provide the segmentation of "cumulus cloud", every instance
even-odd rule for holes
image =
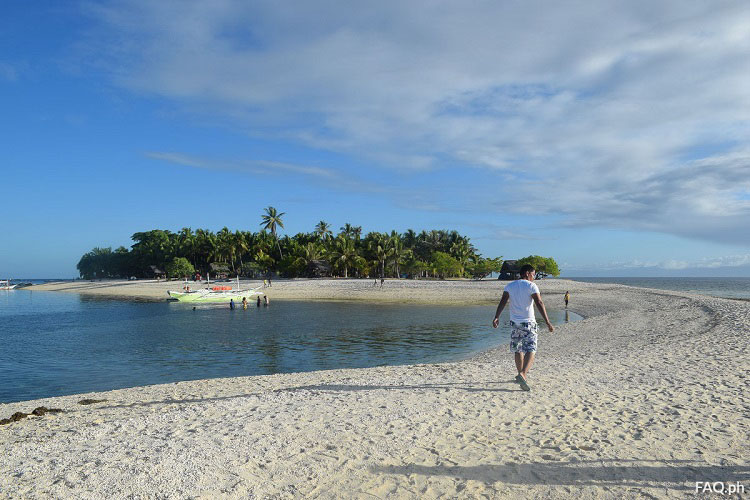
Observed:
[[[743,1],[691,2],[490,2],[450,3],[385,1],[368,4],[332,2],[248,2],[233,0],[160,1],[125,0],[92,6],[90,13],[101,23],[90,35],[90,43],[107,52],[112,80],[126,88],[157,95],[234,120],[258,134],[267,134],[424,175],[443,169],[460,169],[471,182],[507,181],[505,198],[523,200],[515,208],[533,206],[536,212],[562,214],[569,226],[600,226],[655,231],[730,243],[750,244],[750,152],[742,147],[750,138],[750,7]],[[492,208],[490,193],[485,188],[464,201],[477,199]]]

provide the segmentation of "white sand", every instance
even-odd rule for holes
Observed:
[[[0,497],[171,497],[476,498],[568,497],[597,498],[685,497],[693,493],[695,481],[740,481],[750,496],[750,417],[748,337],[750,333],[750,303],[680,293],[552,280],[539,283],[548,305],[561,302],[565,289],[572,290],[571,310],[588,317],[584,321],[559,326],[554,334],[540,334],[540,351],[530,377],[531,393],[522,392],[513,381],[514,366],[505,346],[463,362],[196,381],[0,405],[0,418],[41,405],[65,409],[66,413],[29,418],[0,427]],[[499,297],[499,282],[386,282],[387,291],[366,289],[370,281],[274,282],[272,298],[353,298],[390,300],[483,301]],[[83,397],[108,399],[103,403],[83,407],[75,403]],[[488,325],[495,307],[488,306]]]

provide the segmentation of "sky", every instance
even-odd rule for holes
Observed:
[[[29,1],[5,0],[0,21],[0,189],[5,200],[1,218],[0,278],[75,278],[78,258],[95,246],[130,247],[132,233],[158,228],[176,231],[183,227],[258,231],[263,208],[273,206],[285,213],[283,234],[311,231],[320,219],[337,228],[348,222],[369,231],[454,229],[467,236],[483,256],[510,259],[536,254],[555,258],[565,276],[750,276],[750,3],[743,1],[600,1],[596,2],[484,1],[383,1],[375,2],[200,0]]]

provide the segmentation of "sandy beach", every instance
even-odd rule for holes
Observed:
[[[538,359],[528,379],[533,391],[523,393],[514,381],[513,360],[505,345],[461,362],[192,381],[0,405],[0,419],[41,406],[62,409],[62,413],[32,416],[0,427],[0,498],[70,497],[91,498],[492,498],[681,498],[694,494],[696,481],[741,483],[750,497],[750,355],[750,303],[683,293],[557,280],[538,281],[547,306],[560,306],[565,290],[571,290],[571,309],[587,319],[559,326],[552,335],[541,329]],[[503,283],[495,281],[387,281],[382,290],[369,280],[278,280],[267,291],[272,300],[294,299],[497,304]],[[166,290],[182,288],[180,282],[80,282],[38,285],[31,289],[150,299],[166,299]],[[494,310],[488,307],[488,336]],[[83,399],[104,400],[94,404],[78,404]]]

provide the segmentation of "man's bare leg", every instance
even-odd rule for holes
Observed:
[[[533,363],[535,355],[535,352],[530,352],[521,355],[522,362],[522,368],[519,372],[525,380],[529,371]]]
[[[516,352],[515,355],[515,363],[517,370],[517,371],[519,375],[523,371],[524,357],[523,353]]]

